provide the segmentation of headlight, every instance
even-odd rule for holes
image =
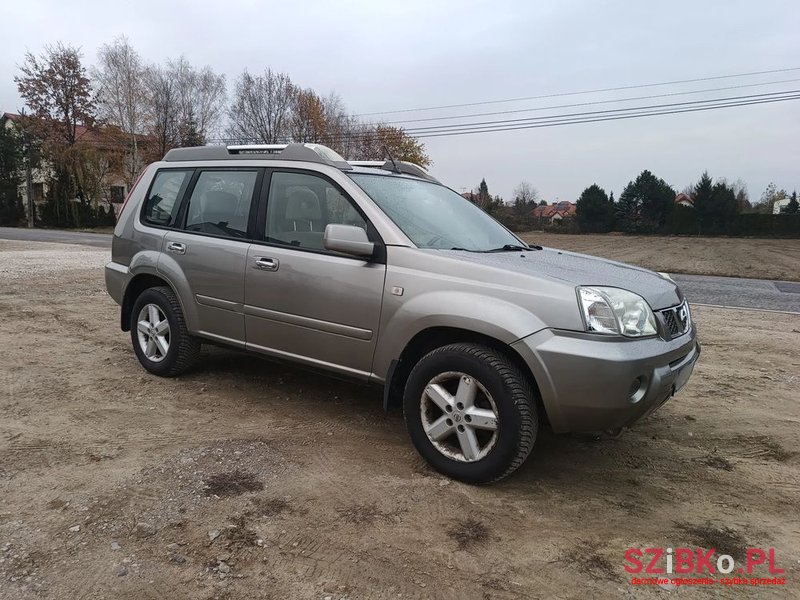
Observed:
[[[587,330],[592,332],[622,335],[632,337],[642,337],[656,334],[656,324],[653,312],[645,300],[638,295],[623,289],[608,287],[578,287],[578,293]]]

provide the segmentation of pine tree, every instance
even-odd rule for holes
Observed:
[[[486,182],[485,178],[483,178],[480,183],[478,189],[478,205],[484,208],[490,203],[491,197],[488,190],[488,186]]]
[[[198,129],[196,120],[193,111],[190,111],[185,120],[179,127],[179,147],[185,147],[200,146],[205,145],[205,140],[202,134]]]
[[[797,194],[795,190],[791,196],[790,201],[785,210],[786,214],[797,214],[800,210],[800,203],[798,203]]]
[[[577,201],[577,206],[576,215],[580,228],[582,232],[608,232],[613,228],[614,214],[614,207],[613,203],[606,194],[604,190],[597,185],[594,184],[584,190]]]
[[[655,233],[663,228],[674,204],[675,191],[663,180],[657,177],[645,169],[635,180],[626,185],[616,205],[616,214],[620,224],[621,230],[629,232]]]
[[[709,224],[713,215],[713,181],[706,171],[704,172],[698,182],[695,186],[693,195],[694,199],[694,208],[698,226],[698,233],[705,233],[705,229]]]
[[[698,227],[698,234],[718,234],[727,232],[728,226],[740,209],[736,193],[732,187],[721,181],[714,184],[708,173],[704,172],[694,189],[694,206]]]

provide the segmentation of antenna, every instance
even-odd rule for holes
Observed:
[[[394,172],[398,174],[402,174],[402,172],[399,168],[397,164],[389,151],[387,146],[383,144],[383,149],[385,153],[389,158],[393,166],[394,170]]]

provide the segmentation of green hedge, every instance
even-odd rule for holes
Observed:
[[[731,220],[712,231],[700,231],[693,210],[687,207],[679,206],[671,212],[661,233],[676,235],[696,235],[711,236],[716,235],[796,238],[800,238],[800,214],[767,214],[747,213],[735,215]]]
[[[676,205],[668,215],[662,232],[666,234],[683,235],[694,235],[698,234],[698,228],[697,217],[694,209],[683,205]]]
[[[765,214],[748,213],[737,215],[736,219],[727,225],[727,234],[734,236],[752,236],[771,237],[800,238],[800,214]]]
[[[663,228],[659,233],[669,235],[693,235],[712,236],[719,235],[737,237],[759,237],[800,238],[800,214],[769,214],[745,213],[736,215],[726,223],[722,224],[715,230],[700,231],[694,208],[682,206],[676,206],[670,213]],[[572,228],[546,227],[546,231],[573,233]]]

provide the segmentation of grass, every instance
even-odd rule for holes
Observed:
[[[703,237],[651,236],[612,234],[584,234],[580,235],[533,232],[519,234],[526,242],[593,255],[645,267],[649,269],[671,273],[726,276],[789,281],[800,281],[800,239],[782,239]]]

